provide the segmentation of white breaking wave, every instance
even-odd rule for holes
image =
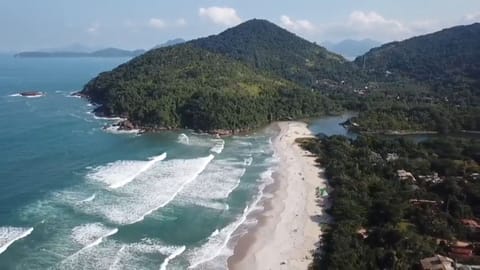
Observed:
[[[244,210],[242,216],[233,223],[230,224],[221,230],[215,230],[210,236],[205,244],[200,247],[195,249],[191,252],[189,260],[190,264],[189,269],[196,268],[201,265],[211,261],[220,255],[225,249],[232,235],[238,227],[244,223],[250,211],[248,205]],[[256,204],[259,201],[255,201]]]
[[[163,265],[167,267],[169,263],[176,257],[180,255],[185,250],[185,246],[168,246],[156,241],[149,239],[144,239],[140,242],[127,244],[118,242],[114,240],[109,239],[98,245],[85,249],[85,248],[61,261],[54,269],[60,269],[64,270],[71,269],[113,270],[122,269],[153,269],[154,266],[158,267]]]
[[[172,260],[176,257],[180,255],[185,251],[186,248],[187,247],[183,246],[177,249],[163,261],[160,267],[160,270],[166,270],[169,263]]]
[[[211,205],[215,208],[219,207],[218,203],[212,205],[212,201],[226,198],[239,186],[242,177],[246,171],[241,162],[230,161],[226,160],[214,160],[197,179],[186,187],[180,194],[181,200],[198,205],[207,206]],[[224,209],[225,208],[222,203],[220,208]]]
[[[113,125],[103,128],[103,130],[109,133],[116,134],[138,134],[142,132],[142,130],[138,129],[134,129],[124,130],[119,128],[121,127],[114,125]]]
[[[89,214],[100,215],[105,217],[112,222],[119,224],[130,224],[142,221],[144,217],[165,206],[173,200],[184,188],[187,185],[198,177],[205,169],[214,158],[213,154],[206,157],[191,159],[176,159],[155,163],[140,174],[135,177],[135,181],[130,184],[111,192],[105,192],[102,196],[98,196],[92,203],[76,205]],[[113,174],[118,175],[124,173],[132,175],[128,170],[133,170],[138,173],[138,167],[116,167],[122,171],[108,169]],[[105,178],[111,178],[104,174]]]
[[[86,224],[78,226],[72,229],[72,233],[71,237],[78,243],[84,246],[84,248],[89,248],[97,245],[101,243],[103,239],[114,234],[118,232],[118,228],[111,228],[107,227],[100,223],[89,223],[91,224]]]
[[[14,94],[9,95],[7,96],[14,97],[21,97],[22,95],[18,93],[16,93]]]
[[[105,120],[118,122],[127,120],[127,119],[119,117],[104,117],[96,116],[95,114],[91,112],[87,112],[88,114],[92,114],[94,119],[101,120]]]
[[[91,196],[80,201],[78,202],[82,203],[89,202],[94,200],[96,196],[96,193],[92,194]]]
[[[232,223],[220,230],[216,230],[211,234],[206,243],[199,247],[194,249],[187,255],[190,263],[189,269],[196,268],[202,265],[209,264],[205,269],[214,269],[218,268],[222,269],[226,268],[226,265],[218,265],[219,263],[214,263],[213,260],[218,257],[223,255],[227,257],[231,256],[232,252],[227,246],[232,236],[242,224],[244,224],[247,220],[248,215],[255,210],[259,202],[263,197],[263,191],[266,186],[272,183],[273,179],[272,177],[273,169],[271,168],[261,174],[262,183],[259,188],[259,192],[253,202],[248,206],[246,206],[241,216],[239,217]],[[225,264],[226,260],[220,263],[221,264]]]
[[[216,140],[211,140],[216,144],[209,150],[212,152],[219,154],[223,151],[225,145],[225,141],[221,139],[214,139]]]
[[[124,186],[132,181],[141,174],[150,168],[156,163],[165,159],[166,157],[166,152],[161,155],[153,157],[148,161],[118,161],[110,163],[104,166],[100,166],[96,168],[90,173],[88,175],[89,178],[94,180],[103,182],[113,189],[119,188]]]
[[[0,254],[7,250],[8,247],[16,241],[23,238],[28,236],[33,230],[33,228],[8,227],[0,227]]]
[[[188,145],[190,144],[189,139],[189,137],[185,134],[183,133],[179,135],[177,139],[177,143],[178,142],[182,144]]]

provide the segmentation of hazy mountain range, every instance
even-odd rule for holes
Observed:
[[[364,54],[371,49],[379,46],[382,44],[381,42],[369,39],[357,40],[350,39],[346,39],[336,43],[327,41],[320,44],[331,51],[339,54],[350,60],[352,60],[359,56]]]
[[[116,48],[105,48],[101,49],[88,46],[76,43],[65,47],[57,48],[42,49],[33,51],[29,51],[21,52],[15,55],[15,57],[135,57],[140,55],[146,52],[146,49],[128,50]],[[186,41],[180,38],[175,39],[169,40],[161,44],[154,46],[153,49],[158,48],[171,46],[183,43]]]

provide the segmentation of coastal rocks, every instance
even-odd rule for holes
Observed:
[[[234,134],[235,133],[234,130],[222,129],[216,129],[214,130],[208,131],[208,133],[216,136],[230,136]]]
[[[118,123],[119,130],[131,130],[136,129],[135,125],[130,121],[129,120],[125,120]]]
[[[360,127],[358,123],[354,122],[351,118],[349,119],[344,122],[340,123],[341,126],[343,126],[348,129],[358,129]]]
[[[73,92],[75,93],[71,93],[70,96],[73,97],[84,98],[88,98],[86,95],[81,92]]]
[[[23,92],[20,92],[19,95],[23,97],[40,97],[46,95],[42,92],[38,91],[27,91]]]
[[[135,134],[137,135],[146,132],[144,129],[141,129],[135,125],[135,124],[128,120],[122,120],[118,122],[111,125],[105,126],[104,129],[105,131],[116,134]]]

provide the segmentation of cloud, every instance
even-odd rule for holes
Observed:
[[[98,33],[100,26],[100,24],[96,22],[94,23],[89,27],[86,30],[87,33],[94,35]]]
[[[149,26],[150,26],[157,29],[163,29],[167,26],[166,22],[161,19],[155,18],[150,18],[148,22]]]
[[[221,7],[213,6],[206,8],[200,8],[198,13],[200,17],[205,18],[209,20],[218,25],[231,26],[236,25],[242,22],[242,20],[237,13],[235,9],[228,7]]]
[[[281,25],[291,31],[296,32],[304,33],[307,32],[313,32],[315,29],[315,27],[310,21],[306,20],[295,20],[286,15],[283,15],[280,17]]]
[[[359,34],[369,35],[378,35],[382,37],[385,36],[385,37],[389,36],[391,37],[404,36],[410,33],[410,30],[404,24],[399,21],[392,19],[387,19],[381,15],[377,13],[372,11],[368,12],[358,11],[353,11],[350,15],[347,22],[347,27],[353,31]]]
[[[176,20],[175,23],[177,26],[186,26],[187,24],[187,23],[186,19],[182,18],[180,18]]]
[[[473,13],[472,13],[465,15],[463,19],[464,23],[470,24],[471,23],[480,22],[480,11],[477,12]]]
[[[438,21],[429,20],[406,22],[386,17],[374,11],[363,11],[357,10],[351,12],[347,18],[343,22],[326,24],[318,26],[319,32],[324,40],[329,39],[343,39],[347,38],[360,39],[369,38],[381,41],[401,40],[406,38],[431,32],[443,27]]]

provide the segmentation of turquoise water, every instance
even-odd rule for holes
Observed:
[[[198,269],[224,269],[236,239],[256,222],[247,218],[248,214],[262,209],[255,204],[262,198],[262,189],[271,182],[275,159],[271,144],[272,131],[266,130],[251,134],[221,140],[187,131],[143,135],[110,133],[102,129],[113,120],[97,119],[89,113],[93,107],[84,100],[68,96],[79,89],[91,78],[124,62],[129,59],[47,59],[29,59],[0,55],[0,207],[0,269],[184,269],[191,267]],[[341,133],[346,131],[337,124],[343,117],[316,120],[309,126],[314,132]],[[14,95],[25,90],[45,91],[45,96],[38,98],[27,98]]]

